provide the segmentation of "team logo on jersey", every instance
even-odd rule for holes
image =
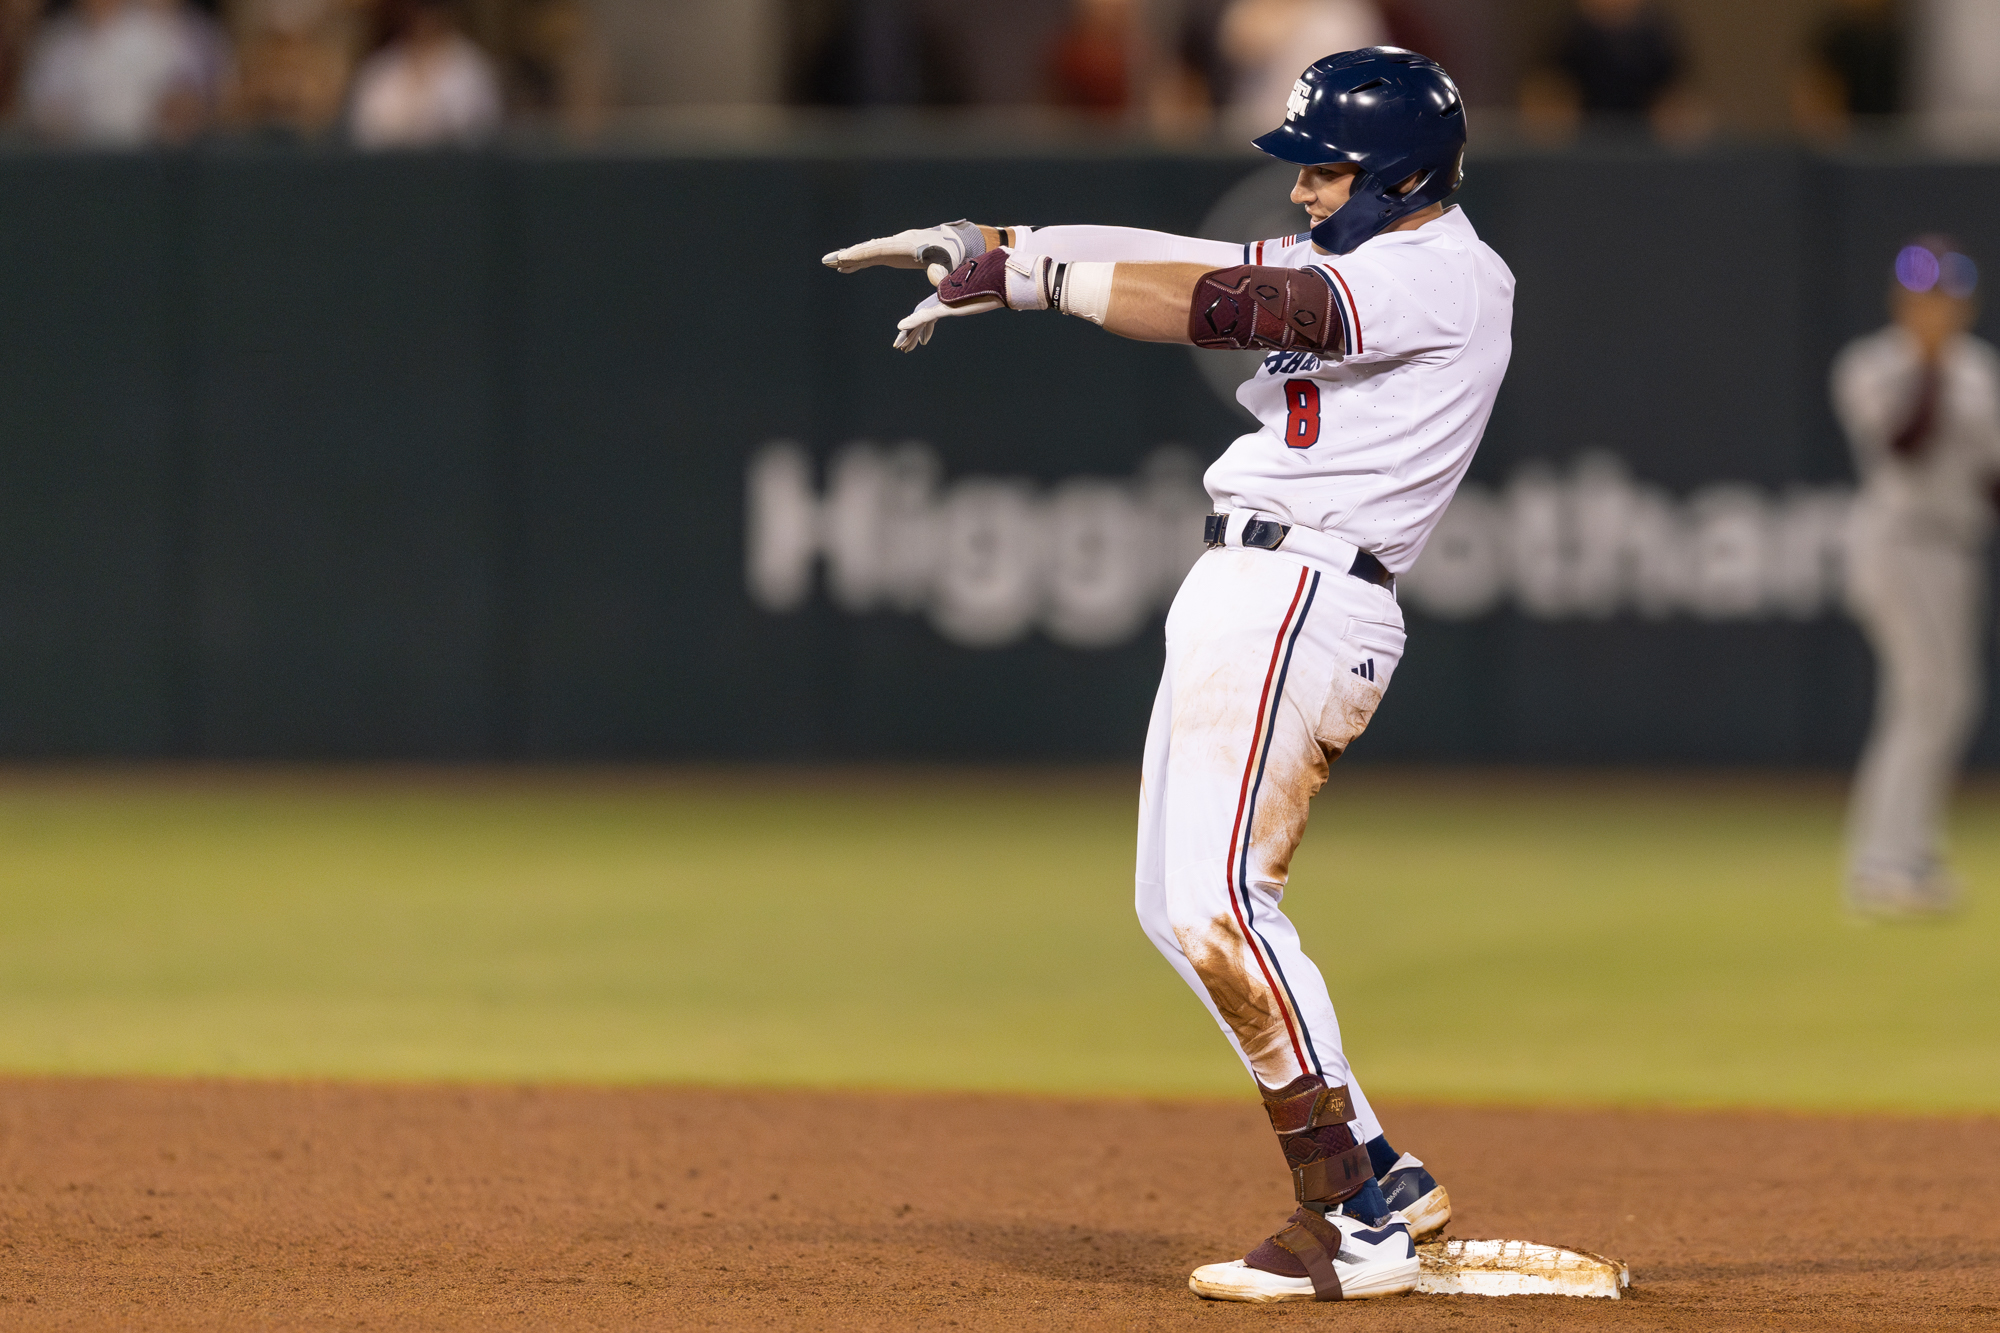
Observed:
[[[1287,103],[1287,116],[1294,119],[1304,116],[1308,108],[1311,90],[1309,85],[1302,79],[1295,82]]]
[[[1289,375],[1319,370],[1321,363],[1317,356],[1308,352],[1294,351],[1290,352],[1275,352],[1265,357],[1262,363],[1262,369],[1272,375]]]

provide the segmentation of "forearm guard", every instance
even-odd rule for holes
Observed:
[[[1315,272],[1299,269],[1242,265],[1207,272],[1197,280],[1189,313],[1189,340],[1205,349],[1259,349],[1345,352],[1342,325],[1335,313],[1333,288]]]

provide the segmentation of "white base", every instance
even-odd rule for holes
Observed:
[[[1424,1294],[1475,1294],[1492,1296],[1539,1294],[1619,1298],[1622,1290],[1630,1285],[1629,1268],[1623,1262],[1594,1254],[1524,1241],[1456,1239],[1418,1246],[1421,1269],[1415,1290]]]

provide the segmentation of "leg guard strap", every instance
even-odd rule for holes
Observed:
[[[1347,1123],[1355,1118],[1348,1089],[1343,1085],[1326,1086],[1316,1078],[1298,1080],[1274,1093],[1265,1093],[1265,1105],[1274,1130],[1281,1135],[1297,1134],[1327,1125]]]
[[[1371,1163],[1365,1146],[1356,1145],[1343,1151],[1293,1167],[1292,1172],[1295,1188],[1295,1198],[1301,1203],[1333,1204],[1345,1201],[1374,1180]]]
[[[1294,1213],[1286,1227],[1273,1237],[1273,1242],[1296,1257],[1312,1282],[1315,1301],[1335,1301],[1343,1299],[1342,1287],[1333,1260],[1340,1247],[1340,1236],[1337,1228],[1309,1209],[1302,1207]]]

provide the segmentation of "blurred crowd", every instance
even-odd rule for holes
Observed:
[[[1297,72],[1321,54],[1383,42],[1419,49],[1451,68],[1475,108],[1514,107],[1527,134],[1558,139],[1592,127],[1620,127],[1678,141],[1700,138],[1741,109],[1717,101],[1717,87],[1740,98],[1746,78],[1794,129],[1823,138],[1953,99],[2000,124],[2000,0],[1764,0],[1735,15],[1726,0],[1012,0],[1000,9],[966,0],[0,0],[0,112],[40,139],[109,146],[181,142],[211,132],[342,137],[368,147],[477,143],[513,119],[592,127],[611,110],[691,104],[782,104],[835,108],[1037,106],[1088,122],[1171,135],[1262,130],[1278,120]]]
[[[1667,140],[1701,137],[1714,123],[1711,109],[1696,91],[1689,43],[1680,23],[1657,0],[1576,0],[1522,78],[1519,98],[1523,122],[1531,132],[1564,134],[1586,121],[1645,126]],[[1817,136],[1841,135],[1859,121],[1903,115],[1914,108],[1906,94],[1912,60],[1911,18],[1896,0],[1827,0],[1797,47],[1789,74],[1790,109],[1797,128]]]
[[[971,20],[959,0],[791,0],[787,21],[795,49],[791,100],[807,104],[846,106],[944,105],[1026,101],[1163,128],[1263,128],[1281,119],[1287,94],[1300,69],[1320,54],[1383,42],[1419,49],[1453,70],[1473,106],[1514,108],[1529,134],[1560,138],[1593,127],[1651,132],[1671,141],[1698,138],[1717,126],[1717,109],[1704,84],[1750,77],[1796,130],[1823,137],[1917,110],[1916,88],[2000,106],[2000,0],[1759,0],[1747,7],[1703,0],[1013,0],[1005,24]],[[1730,70],[1704,69],[1700,53],[1733,44]],[[1955,60],[1971,88],[1944,89]],[[1746,33],[1764,48],[1753,59],[1743,51]]]
[[[411,147],[475,143],[495,133],[509,115],[588,116],[596,102],[580,0],[532,0],[475,6],[474,0],[222,0],[0,0],[0,95],[15,124],[50,142],[112,147],[181,142],[222,130],[295,137],[343,136],[364,147]]]
[[[1291,86],[1306,63],[1336,51],[1389,42],[1422,50],[1454,69],[1485,66],[1473,53],[1497,17],[1497,6],[1476,0],[1099,0],[1015,0],[1007,24],[980,24],[976,40],[963,33],[960,8],[950,0],[793,0],[795,67],[790,94],[797,103],[840,106],[957,105],[1037,103],[1099,117],[1149,120],[1156,125],[1201,127],[1222,119],[1263,126],[1281,117]]]

